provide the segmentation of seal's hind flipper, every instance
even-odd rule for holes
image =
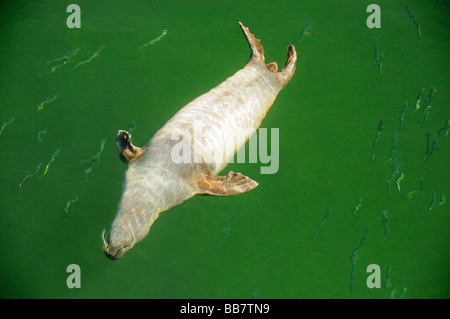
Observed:
[[[295,48],[293,45],[289,45],[288,49],[287,60],[282,72],[276,73],[277,79],[278,81],[283,87],[286,86],[293,76],[295,72],[296,67],[297,55]]]
[[[291,79],[295,72],[297,58],[297,54],[294,46],[290,45],[288,48],[287,60],[282,72],[278,72],[278,65],[274,62],[270,63],[266,65],[267,69],[275,74],[277,80],[283,88]],[[250,58],[248,63],[256,63],[265,65],[264,50],[260,42],[260,40],[256,39],[254,35],[250,33],[249,29],[239,22],[241,28],[247,40],[252,51]]]
[[[252,51],[249,62],[250,61],[258,62],[260,63],[264,63],[265,59],[264,54],[264,50],[261,44],[259,39],[256,39],[254,35],[250,32],[248,28],[244,26],[240,21],[239,23],[241,28],[249,44],[250,48]]]
[[[128,164],[133,161],[137,160],[143,153],[143,148],[136,147],[132,144],[131,135],[127,131],[119,130],[115,140],[120,159],[125,163]]]
[[[207,175],[202,175],[197,181],[198,194],[202,195],[225,196],[235,195],[249,191],[257,187],[259,183],[239,173],[235,173],[231,170],[225,177],[221,176]]]

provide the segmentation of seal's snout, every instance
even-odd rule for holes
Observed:
[[[111,249],[111,246],[107,245],[104,249],[104,252],[107,257],[112,260],[116,260],[122,258],[125,252],[126,248],[127,247],[123,247],[118,249]]]
[[[133,244],[130,245],[130,242],[125,238],[120,238],[119,236],[119,241],[117,237],[118,236],[115,236],[111,237],[111,232],[108,236],[108,237],[107,241],[105,238],[105,234],[106,230],[105,229],[102,233],[103,246],[103,250],[105,254],[109,259],[116,260],[122,258],[126,251],[131,248]]]

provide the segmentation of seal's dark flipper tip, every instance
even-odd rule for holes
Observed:
[[[124,163],[128,164],[133,161],[138,159],[142,155],[143,149],[135,146],[132,143],[131,136],[128,132],[123,130],[119,130],[115,140],[118,153],[119,153],[119,157]]]

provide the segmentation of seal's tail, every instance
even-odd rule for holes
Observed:
[[[294,46],[290,45],[288,48],[288,53],[287,60],[282,72],[278,73],[278,65],[274,62],[266,65],[267,69],[272,72],[276,73],[275,75],[278,81],[282,87],[286,86],[291,79],[295,72],[297,57],[296,51]],[[239,23],[241,28],[249,44],[252,53],[250,57],[249,62],[265,64],[264,50],[259,40],[250,32],[248,28],[244,26],[240,21]]]

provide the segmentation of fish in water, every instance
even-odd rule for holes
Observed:
[[[401,127],[403,123],[404,119],[407,109],[407,101],[406,99],[403,107],[403,109],[402,107],[400,118],[399,116],[400,126],[398,127]]]
[[[58,149],[52,154],[51,158],[47,164],[45,168],[45,170],[43,174],[42,173],[41,177],[47,174],[48,170],[50,166],[54,161],[59,154],[60,154],[61,150],[60,148]]]
[[[433,155],[438,149],[439,151],[438,140],[439,135],[435,134],[433,141],[432,143],[431,140],[431,132],[427,132],[426,136],[427,140],[427,147],[425,156],[424,161],[425,159],[425,163],[427,163],[431,155]]]
[[[404,174],[402,170],[400,168],[400,175],[396,181],[398,191],[400,192],[398,193],[401,193],[401,189],[400,184],[401,182],[404,178]]]
[[[37,143],[41,142],[43,138],[43,134],[44,136],[47,132],[47,129],[43,130],[41,130],[38,132],[36,140],[31,144],[30,145],[29,147],[31,148],[33,146]]]
[[[360,241],[360,243],[352,252],[352,253],[349,258],[350,258],[351,264],[352,265],[351,270],[350,292],[351,294],[353,291],[353,285],[355,277],[356,271],[356,261],[358,257],[358,253],[359,249],[363,246],[368,236],[368,232],[369,233],[367,226],[364,231],[364,234]]]
[[[299,41],[305,36],[310,34],[310,31],[314,22],[314,19],[304,26],[304,27],[300,33],[297,37],[292,43],[293,44],[294,44]]]
[[[92,172],[93,166],[100,163],[100,157],[103,151],[106,140],[106,138],[105,138],[99,142],[100,144],[100,148],[98,152],[95,155],[88,159],[81,161],[81,163],[87,163],[87,161],[90,165],[85,171],[85,182],[88,183],[88,174],[90,174]]]
[[[37,106],[36,110],[37,114],[44,109],[44,104],[50,103],[54,101],[55,100],[60,96],[60,94],[56,94],[56,95],[49,97],[48,97]]]
[[[432,101],[437,91],[435,87],[434,86],[431,90],[430,94],[428,96],[428,103],[424,110],[424,119],[422,125],[422,126],[424,125],[428,118],[429,114],[428,110],[432,107]]]
[[[382,73],[383,55],[382,51],[380,54],[379,49],[378,43],[379,45],[379,41],[377,38],[376,42],[375,47],[375,54],[376,64],[379,70],[379,74],[381,75]]]
[[[74,56],[79,52],[81,48],[79,47],[76,48],[68,50],[70,51],[65,56],[48,61],[47,64],[50,64],[56,62],[60,62],[60,61],[65,64],[65,63],[69,62],[70,58]]]
[[[326,210],[325,215],[323,217],[316,230],[314,237],[315,239],[317,236],[317,232],[318,234],[319,229],[325,222],[328,219],[330,212],[331,214],[332,208],[330,205]]]
[[[371,161],[373,161],[375,156],[375,151],[377,144],[377,143],[380,138],[381,134],[383,130],[383,121],[381,118],[377,127],[378,130],[377,131],[376,136],[373,143],[371,158]]]
[[[431,201],[427,210],[427,213],[431,213],[432,209],[435,207],[436,201],[436,190],[433,194]]]
[[[42,164],[40,161],[37,165],[35,170],[34,173],[29,173],[31,174],[26,175],[19,185],[19,190],[21,189],[23,184],[27,179],[36,175],[40,169],[42,165]]]
[[[7,125],[12,122],[14,121],[15,117],[13,116],[3,122],[1,127],[0,130],[0,136],[3,133],[4,129],[6,126]]]
[[[389,209],[385,209],[382,213],[383,217],[384,233],[385,236],[383,237],[387,238],[390,231],[390,226],[389,219],[388,215]]]
[[[157,37],[142,45],[141,48],[142,48],[152,45],[157,42],[159,41],[167,34],[168,30],[163,30],[160,36]]]
[[[75,65],[72,70],[76,69],[77,68],[82,65],[86,64],[90,62],[95,58],[96,58],[100,55],[100,51],[104,48],[105,44],[103,44],[97,51],[93,53],[89,59],[82,61]]]
[[[392,285],[390,281],[391,271],[392,271],[392,267],[393,266],[389,265],[386,272],[386,278],[383,285],[383,288],[387,289],[391,287]]]
[[[252,51],[250,58],[245,67],[216,87],[187,104],[162,127],[143,148],[133,146],[129,132],[119,130],[116,139],[116,144],[121,160],[128,164],[121,198],[107,238],[104,238],[104,252],[110,259],[119,259],[137,243],[147,236],[152,225],[160,213],[180,204],[197,194],[204,195],[224,196],[235,195],[249,191],[257,187],[258,183],[239,173],[230,172],[225,176],[218,176],[239,148],[244,144],[260,125],[281,89],[285,87],[294,75],[297,58],[295,47],[289,44],[286,64],[281,72],[277,72],[278,68],[276,63],[265,64],[264,51],[260,43],[248,29],[239,23]],[[172,155],[180,140],[189,142],[190,161],[180,161]],[[225,150],[226,155],[221,158],[208,156]],[[200,133],[195,128],[196,123],[203,127]],[[192,157],[202,159],[199,161],[192,161]]]
[[[446,202],[446,198],[444,193],[441,193],[440,201],[439,201],[438,205],[441,206],[445,204]]]
[[[360,197],[354,208],[353,213],[354,216],[357,216],[357,212],[358,212],[362,205],[362,197]]]
[[[450,129],[450,119],[447,119],[446,124],[442,128],[438,130],[437,135],[440,136],[441,132],[445,132],[442,134],[445,136],[447,136]]]
[[[72,204],[78,200],[79,200],[79,196],[77,194],[73,199],[68,201],[65,206],[64,211],[67,215],[68,213],[69,208],[71,205]]]
[[[418,36],[419,40],[421,36],[421,29],[419,24],[416,18],[413,13],[409,7],[405,5],[405,8],[409,16],[413,21],[417,29]]]
[[[422,88],[421,92],[417,97],[415,103],[415,107],[416,107],[415,111],[418,111],[416,110],[420,109],[420,105],[422,96],[425,89],[426,88]]]

